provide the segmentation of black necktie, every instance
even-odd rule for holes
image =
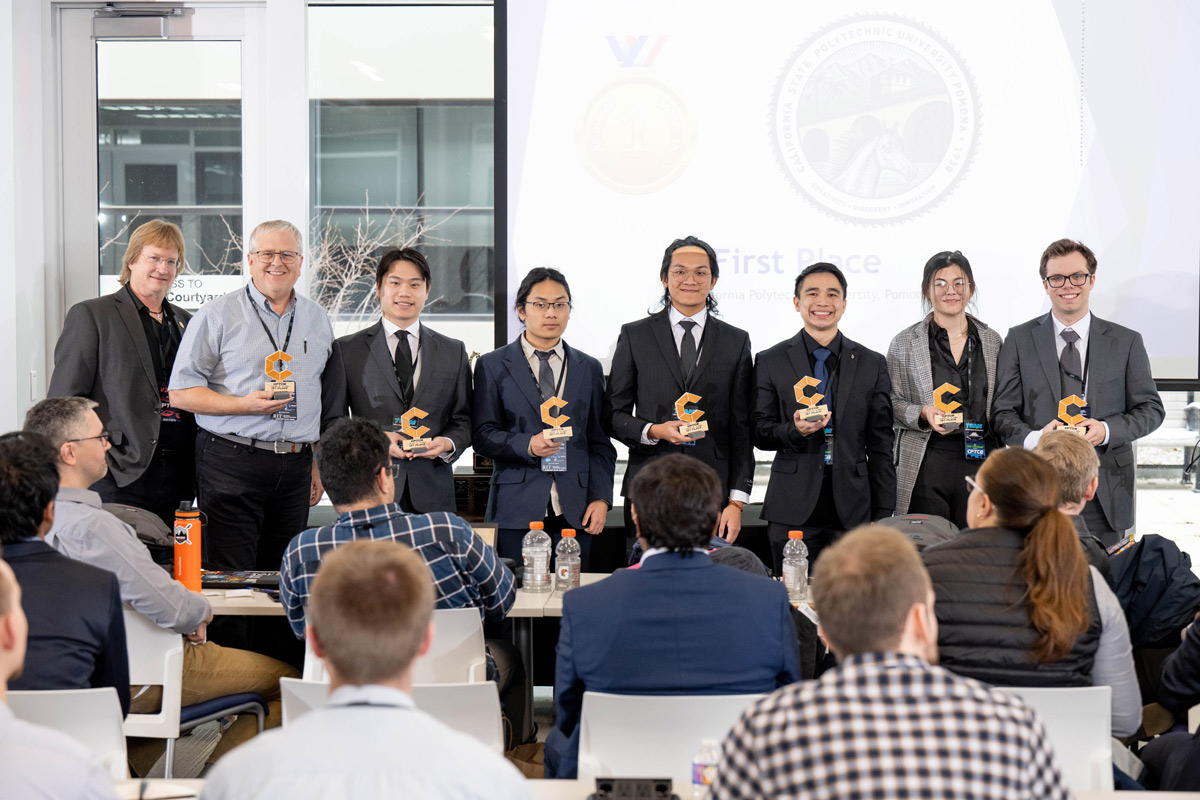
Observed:
[[[1083,387],[1081,358],[1076,343],[1079,339],[1079,334],[1070,329],[1064,329],[1059,336],[1067,343],[1059,357],[1063,396],[1082,395]]]
[[[693,320],[682,320],[679,324],[684,330],[680,348],[680,367],[684,383],[688,381],[695,367],[697,359],[697,348],[693,330],[698,324]]]
[[[394,358],[396,376],[400,386],[402,404],[407,407],[411,405],[414,393],[412,354],[409,343],[409,333],[404,330],[398,330],[396,335],[398,340]]]
[[[549,359],[553,355],[553,351],[534,351],[540,361],[538,378],[539,390],[542,396],[543,400],[547,400],[555,396],[555,385],[553,372],[549,363]]]

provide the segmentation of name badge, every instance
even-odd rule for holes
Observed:
[[[976,460],[981,461],[986,458],[986,450],[982,423],[966,422],[963,427],[965,456],[968,460]]]
[[[834,441],[833,426],[824,428],[825,445],[824,450],[824,464],[828,466],[833,464],[833,453]]]
[[[567,447],[560,447],[556,453],[550,456],[545,456],[541,458],[541,468],[543,472],[558,473],[567,471]]]
[[[288,403],[281,409],[270,415],[272,419],[283,421],[296,421],[298,417],[298,407],[295,381],[279,380],[275,381],[266,381],[265,389],[272,399],[279,400],[288,398]]]

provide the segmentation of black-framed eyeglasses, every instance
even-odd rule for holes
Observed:
[[[571,302],[553,302],[527,301],[524,305],[528,308],[532,308],[543,313],[551,309],[560,312],[566,311],[572,307]]]
[[[1053,288],[1062,288],[1069,278],[1071,284],[1078,287],[1085,285],[1092,276],[1090,273],[1076,273],[1069,276],[1059,275],[1047,276],[1044,280],[1047,284]]]
[[[282,264],[290,266],[295,264],[299,260],[301,253],[294,251],[277,251],[260,250],[249,253],[258,259],[268,264],[273,263],[277,256]]]
[[[64,441],[72,443],[93,440],[102,440],[111,442],[111,433],[105,429],[101,434],[90,437],[84,437],[76,439],[69,439]]]
[[[387,470],[389,476],[393,479],[397,478],[399,474],[401,467],[400,463],[393,463],[387,465],[383,468]]]

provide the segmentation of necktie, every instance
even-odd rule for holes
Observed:
[[[697,348],[693,330],[698,323],[691,320],[684,320],[679,323],[684,330],[680,348],[680,367],[684,383],[688,381],[695,367],[697,359]]]
[[[412,355],[409,343],[409,332],[402,330],[398,330],[396,335],[398,340],[394,355],[395,371],[400,386],[402,404],[407,407],[411,405],[414,393]]]
[[[1079,334],[1070,329],[1064,329],[1060,335],[1066,343],[1060,356],[1061,387],[1064,397],[1072,395],[1082,395],[1083,387],[1082,375],[1083,371],[1080,355],[1076,342],[1080,339]]]
[[[553,355],[553,351],[534,351],[540,361],[539,366],[538,383],[540,392],[543,400],[547,400],[555,395],[555,385],[553,372],[549,363],[549,359]]]
[[[825,396],[820,404],[830,404],[831,399],[829,395],[829,376],[826,364],[827,360],[832,354],[828,348],[822,347],[818,347],[812,352],[816,360],[814,371],[814,376],[819,382],[817,392]]]

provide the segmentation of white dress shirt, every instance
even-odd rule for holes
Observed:
[[[555,386],[558,387],[566,383],[563,371],[566,365],[563,343],[561,337],[557,344],[549,351],[553,354],[548,360],[551,370]],[[532,372],[536,385],[540,372],[540,358],[535,354],[539,351],[529,343],[524,334],[519,337],[523,352]],[[555,515],[562,515],[562,508],[557,487],[557,479],[552,482],[550,501]],[[532,440],[526,451],[532,456]]]
[[[421,326],[418,319],[405,329],[408,333],[410,352],[413,358],[413,381],[414,391],[419,384],[422,361],[420,357]],[[394,363],[399,340],[399,332],[401,328],[393,323],[384,316],[381,323],[388,338],[388,349],[392,354]]]
[[[1092,315],[1089,310],[1082,318],[1071,325],[1066,325],[1058,319],[1054,312],[1050,314],[1054,329],[1054,338],[1056,350],[1056,361],[1060,360],[1067,343],[1061,336],[1062,332],[1069,329],[1074,331],[1079,337],[1076,343],[1076,348],[1079,354],[1081,366],[1090,374],[1090,369],[1087,357],[1087,353]],[[1033,449],[1037,444],[1042,434],[1042,430],[1034,430],[1029,433],[1024,441],[1024,448]],[[1100,421],[1104,426],[1105,436],[1100,446],[1108,445],[1110,433],[1107,423]],[[1086,389],[1088,375],[1085,375],[1085,381],[1084,385]]]
[[[116,800],[117,795],[111,776],[91,761],[89,752],[83,744],[61,732],[17,719],[6,704],[0,703],[0,792],[4,798],[63,800]]]
[[[378,685],[338,687],[324,704],[284,727],[264,732],[224,756],[208,774],[200,797],[204,800],[306,800],[336,800],[356,798],[436,798],[447,800],[533,798],[526,780],[512,764],[474,738],[453,730],[417,708],[408,693]]]

